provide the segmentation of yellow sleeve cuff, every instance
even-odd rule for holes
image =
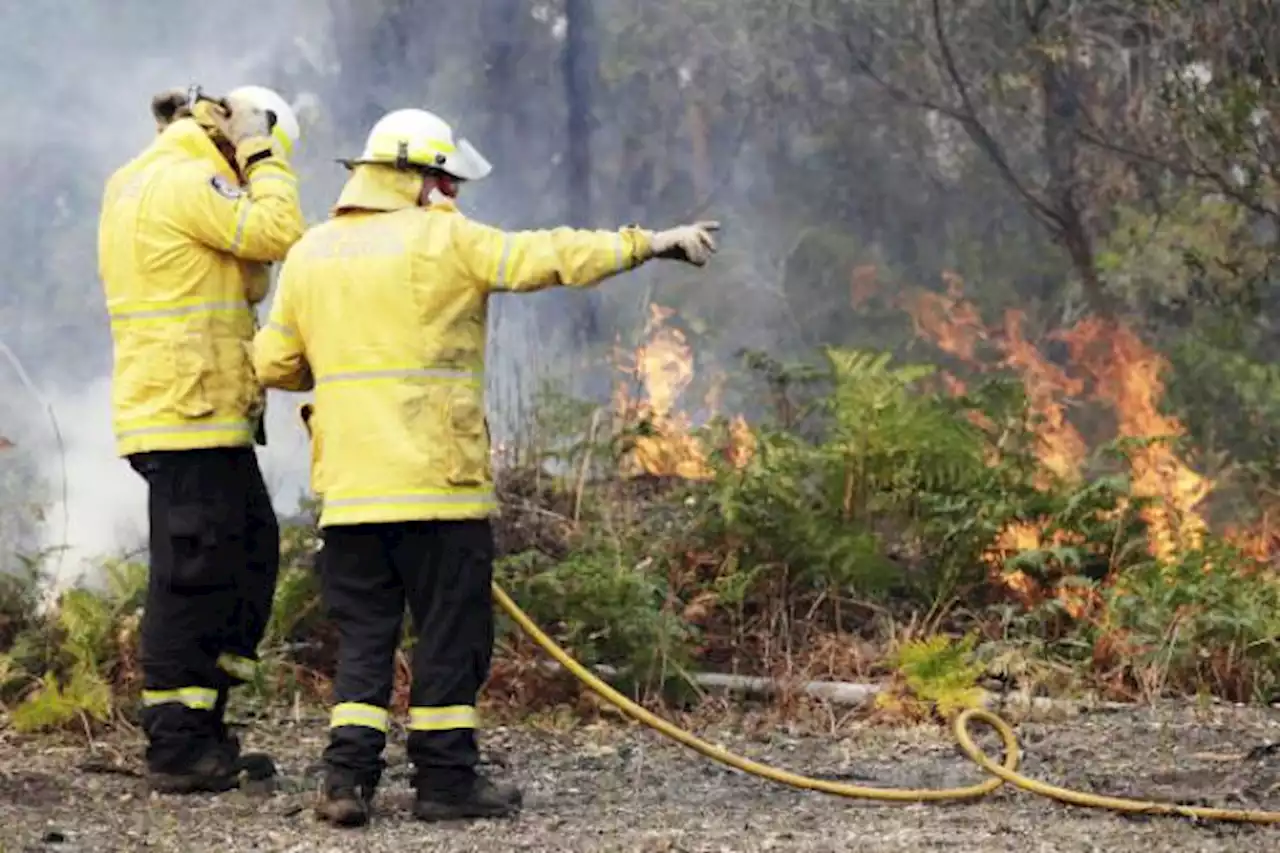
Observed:
[[[236,147],[236,158],[241,170],[242,174],[246,174],[249,167],[249,162],[252,158],[255,164],[264,160],[268,160],[274,157],[273,140],[269,137],[252,137],[243,141]],[[263,157],[262,153],[266,152],[267,156]]]
[[[622,229],[622,234],[630,240],[631,253],[633,260],[632,267],[640,265],[653,257],[652,240],[652,234],[648,231],[637,226],[628,226]]]

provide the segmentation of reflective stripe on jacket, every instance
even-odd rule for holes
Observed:
[[[316,393],[307,421],[312,440],[312,487],[322,498],[321,526],[412,520],[480,518],[496,510],[484,400],[484,361],[488,294],[498,291],[533,291],[553,286],[588,286],[640,264],[652,255],[647,234],[631,227],[614,232],[562,229],[508,233],[474,222],[448,203],[422,208],[415,205],[422,179],[381,166],[357,165],[329,221],[310,230],[292,250],[282,266],[269,322],[256,335],[253,356],[258,377],[268,387]]]
[[[118,453],[251,445],[255,418],[261,409],[263,392],[253,376],[249,349],[256,326],[253,306],[266,297],[269,285],[267,263],[280,260],[305,229],[294,174],[286,162],[271,154],[248,165],[245,187],[204,130],[191,118],[170,124],[139,156],[116,171],[107,181],[99,225],[99,267],[113,339],[113,425]],[[242,144],[236,158],[242,163],[270,147],[268,142],[256,140]]]

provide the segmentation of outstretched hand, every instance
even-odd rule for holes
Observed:
[[[680,226],[653,234],[652,243],[654,256],[658,258],[677,260],[697,266],[704,266],[717,249],[713,234],[721,228],[719,221],[702,221],[693,224]]]

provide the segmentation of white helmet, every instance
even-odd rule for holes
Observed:
[[[226,97],[246,98],[259,108],[274,116],[271,132],[272,137],[281,146],[284,157],[289,158],[300,139],[301,131],[298,119],[294,111],[287,101],[273,90],[258,86],[249,85],[236,88]]]
[[[492,164],[464,138],[456,138],[451,126],[433,113],[418,109],[402,109],[388,113],[375,124],[368,135],[363,152],[358,159],[342,161],[349,167],[361,164],[386,164],[400,169],[423,168],[436,170],[462,180],[472,181],[484,178],[492,172]]]

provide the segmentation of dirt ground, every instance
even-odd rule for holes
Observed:
[[[525,787],[526,811],[513,821],[442,827],[415,823],[409,814],[410,793],[401,740],[394,741],[374,823],[366,830],[342,831],[317,824],[310,809],[318,777],[314,764],[325,734],[322,720],[292,718],[257,724],[243,734],[247,746],[274,750],[283,774],[275,792],[236,792],[205,798],[150,797],[142,788],[139,739],[118,734],[88,750],[84,744],[0,734],[0,853],[23,851],[291,851],[766,851],[1047,851],[1280,851],[1280,828],[1193,823],[1172,818],[1131,818],[1063,806],[1006,788],[977,803],[938,806],[860,803],[800,792],[743,776],[635,727],[599,724],[560,732],[524,726],[492,729],[483,740],[491,770]],[[1280,740],[1280,713],[1263,709],[1181,707],[1091,715],[1054,724],[1020,725],[1027,773],[1083,790],[1280,810],[1280,755],[1258,747]],[[727,731],[703,732],[718,743],[785,767],[871,786],[941,786],[967,784],[978,776],[940,728],[898,730],[864,727],[822,737],[779,730],[747,736]]]

